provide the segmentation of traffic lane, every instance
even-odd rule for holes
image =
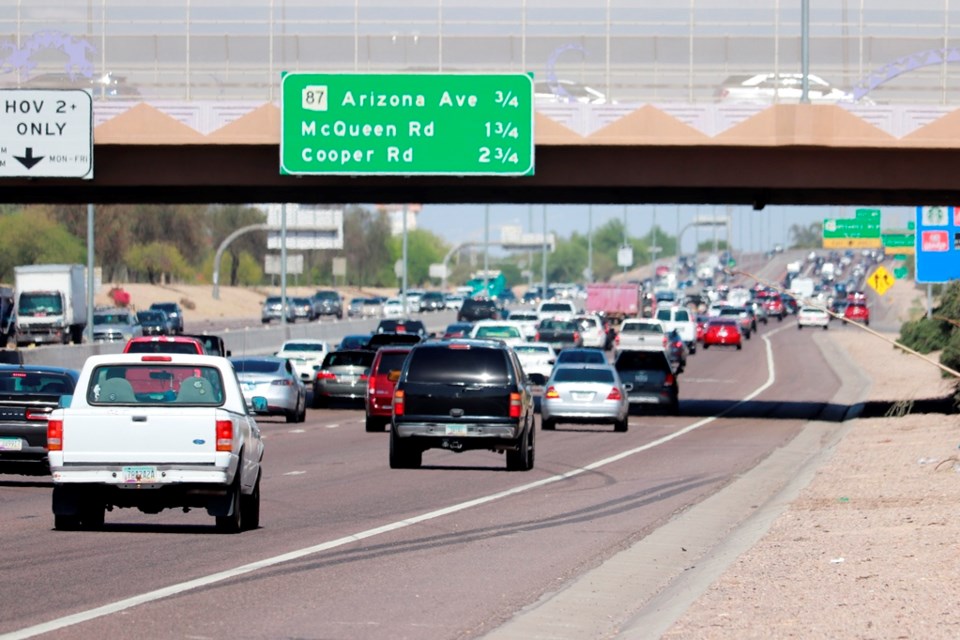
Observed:
[[[202,614],[210,605],[221,611],[225,602],[252,597],[248,591],[270,593],[271,622],[230,610],[256,638],[318,631],[316,616],[331,621],[322,629],[335,637],[404,637],[452,637],[506,617],[518,606],[623,547],[680,509],[701,499],[757,460],[799,426],[791,419],[760,425],[731,417],[685,435],[659,448],[543,488],[361,542],[357,542],[208,589],[214,600],[204,601],[206,592],[141,606],[121,616],[124,625],[134,614],[138,626],[157,634],[170,633],[169,615],[183,616],[184,598],[190,601],[190,612],[175,632],[217,631],[217,622]],[[348,525],[355,521],[349,512],[372,504],[371,492],[386,494],[386,504],[409,516],[499,487],[502,479],[535,474],[490,473],[491,456],[499,467],[502,459],[484,451],[458,455],[441,452],[432,460],[438,468],[377,474],[374,468],[365,489],[364,480],[348,470],[333,480],[351,490],[325,492],[326,514],[343,514]],[[602,455],[622,451],[624,446],[648,443],[659,431],[669,433],[685,426],[683,418],[651,416],[628,434],[613,434],[601,427],[556,434],[538,433],[538,472],[578,469]],[[282,425],[272,435],[274,455],[286,458],[286,437],[298,449],[292,432]],[[280,535],[292,528],[302,544],[300,525],[280,526],[294,517],[274,514]],[[360,443],[376,437],[385,463],[386,434],[360,434]],[[401,596],[412,583],[417,591],[415,607]],[[102,631],[115,622],[103,619],[82,626]],[[378,522],[384,501],[366,513]],[[316,595],[308,607],[303,605],[303,592]],[[296,511],[313,511],[297,500]],[[428,630],[422,626],[425,620],[438,621]],[[285,481],[303,483],[294,476],[284,476]],[[812,383],[793,378],[802,387]],[[788,398],[795,390],[782,390]]]

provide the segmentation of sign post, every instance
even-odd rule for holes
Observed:
[[[526,176],[534,174],[533,81],[531,74],[339,74],[285,73],[281,83],[281,120],[280,173],[286,175],[477,175]]]
[[[0,177],[53,178],[70,178],[93,179],[93,110],[91,93],[77,89],[1,89],[0,95]]]

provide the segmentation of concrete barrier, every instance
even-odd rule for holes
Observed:
[[[367,318],[329,322],[297,323],[211,332],[222,337],[227,350],[234,356],[249,355],[266,355],[275,353],[286,340],[307,338],[327,340],[333,346],[346,334],[372,332],[379,322],[379,318]],[[81,369],[88,356],[93,355],[122,353],[124,342],[54,346],[32,347],[21,349],[25,363]],[[421,314],[414,316],[423,321],[431,333],[441,333],[447,325],[455,321],[456,313],[452,311],[442,311],[437,313]]]

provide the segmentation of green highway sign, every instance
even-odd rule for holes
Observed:
[[[533,74],[326,74],[284,73],[281,84],[281,117],[280,174],[287,175],[475,175],[526,176],[534,174]]]
[[[882,239],[885,247],[892,247],[901,248],[906,247],[913,248],[915,245],[915,235],[912,233],[908,234],[883,234]]]
[[[877,248],[881,246],[880,219],[879,210],[857,210],[858,218],[824,219],[822,228],[823,236],[823,247],[831,249],[850,248]]]

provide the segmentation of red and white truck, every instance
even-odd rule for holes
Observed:
[[[589,283],[586,288],[587,296],[585,308],[588,313],[599,314],[611,320],[621,320],[628,317],[638,317],[642,312],[642,298],[640,285],[636,283]]]

